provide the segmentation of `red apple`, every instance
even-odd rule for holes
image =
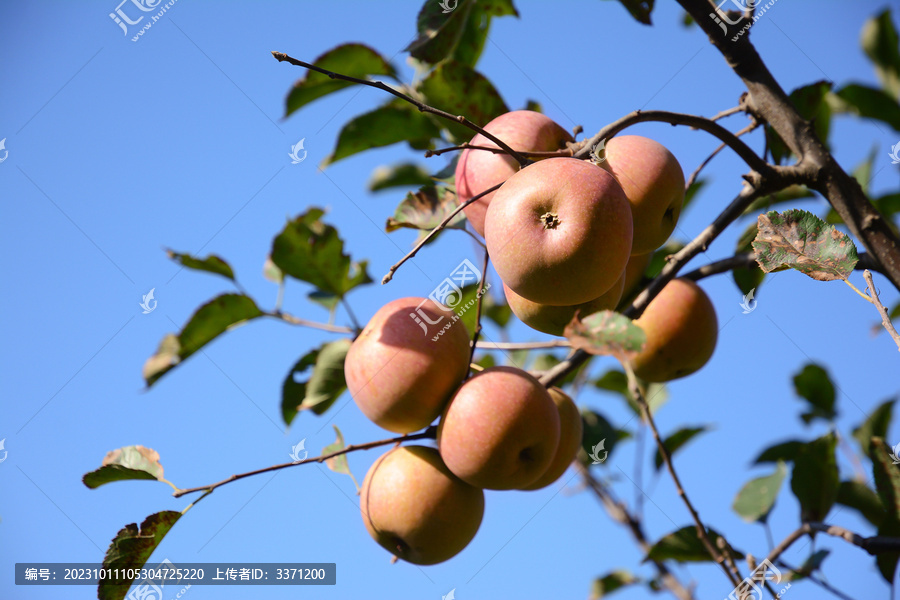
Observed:
[[[550,158],[524,168],[509,179],[493,198],[486,216],[485,237],[489,254],[502,281],[518,295],[537,303],[558,306],[572,306],[596,299],[608,291],[620,278],[631,253],[632,215],[625,193],[608,172],[588,162],[572,158]]]
[[[546,487],[561,477],[575,458],[578,451],[582,447],[583,423],[581,415],[572,399],[558,388],[553,387],[548,390],[551,397],[557,407],[559,414],[561,431],[560,438],[556,452],[550,466],[535,482],[521,489],[528,490],[536,490]]]
[[[514,150],[537,152],[558,150],[565,147],[565,143],[574,141],[571,135],[559,125],[541,113],[525,110],[519,110],[500,115],[483,128],[500,139]],[[498,154],[481,150],[464,150],[460,155],[456,170],[455,183],[459,203],[464,203],[479,193],[505,181],[519,170],[519,163],[507,154]],[[492,192],[463,209],[474,230],[480,235],[484,236],[484,221],[487,208],[495,192]],[[479,133],[470,141],[470,145],[495,148],[499,147]]]

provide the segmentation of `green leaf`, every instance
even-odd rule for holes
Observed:
[[[789,462],[793,462],[804,447],[805,443],[797,440],[790,440],[790,441],[779,443],[771,446],[763,450],[757,458],[753,462],[753,464],[772,463],[776,463],[780,461]]]
[[[565,337],[571,342],[573,348],[582,350],[595,355],[611,355],[623,361],[640,352],[646,341],[646,335],[640,327],[634,324],[632,320],[619,313],[607,309],[587,316],[576,315],[575,319],[566,326],[564,333]]]
[[[490,81],[478,72],[460,63],[451,62],[440,64],[423,80],[419,83],[417,90],[423,97],[427,104],[455,115],[463,115],[476,124],[483,126],[496,117],[509,111],[501,96]],[[468,141],[475,135],[473,131],[456,122],[445,121],[441,123],[450,133],[453,141],[458,142]]]
[[[283,419],[289,426],[299,411],[310,410],[317,415],[323,415],[346,389],[344,373],[344,361],[352,343],[352,339],[344,338],[324,345],[309,352],[296,362],[282,384],[282,401],[281,406]],[[297,381],[297,377],[304,375],[312,367],[312,373],[307,381]]]
[[[792,571],[786,574],[784,581],[790,581],[792,582],[799,581],[809,576],[821,567],[821,565],[831,552],[827,549],[817,551],[810,555],[796,571]]]
[[[140,570],[168,532],[181,517],[182,513],[168,510],[149,515],[143,522],[139,529],[135,523],[130,524],[121,529],[113,539],[107,551],[102,564],[106,569]],[[98,588],[98,599],[103,600],[122,600],[131,586],[133,578],[126,583],[114,583],[109,579],[101,579]]]
[[[323,166],[331,164],[354,154],[374,148],[382,147],[405,141],[415,149],[433,149],[432,138],[440,138],[440,130],[435,124],[431,116],[421,112],[411,104],[391,102],[372,111],[356,117],[344,125],[339,134],[335,149],[323,162]]]
[[[641,580],[626,570],[615,570],[607,574],[594,580],[591,591],[590,600],[599,600],[622,588],[641,582]]]
[[[592,464],[591,455],[596,452],[596,456],[604,463],[619,441],[632,437],[629,431],[615,428],[601,413],[588,409],[581,410],[583,428],[582,445],[585,455],[580,457],[585,464]]]
[[[738,493],[733,503],[733,508],[738,515],[747,522],[759,521],[765,523],[773,507],[787,472],[784,462],[778,461],[775,472],[770,475],[753,479],[747,482]]]
[[[797,270],[816,280],[823,281],[846,279],[853,270],[858,260],[856,248],[852,240],[846,235],[807,211],[793,209],[780,213],[772,211],[758,217],[758,234],[752,245],[757,255],[757,261],[766,273],[789,267]]]
[[[343,243],[334,227],[324,224],[320,219],[324,212],[318,208],[312,208],[288,223],[283,231],[274,238],[271,254],[273,263],[285,274],[294,278],[311,284],[320,290],[342,297],[356,286],[373,282],[366,270],[367,261],[354,262],[343,251]]]
[[[359,491],[359,486],[355,478],[350,470],[346,454],[342,454],[332,458],[326,459],[326,464],[330,470],[340,474],[345,474],[350,476]],[[324,447],[322,451],[323,455],[335,452],[342,450],[346,447],[344,441],[343,435],[337,426],[333,425],[336,435],[336,441],[333,443]]]
[[[694,526],[689,525],[667,535],[654,544],[643,561],[652,560],[658,561],[673,560],[681,563],[688,562],[708,562],[713,560],[700,539]],[[707,527],[707,535],[712,542],[714,547],[718,547],[718,540],[721,536],[713,529]],[[731,548],[731,551],[736,558],[744,558],[744,554]]]
[[[386,231],[391,232],[401,228],[409,228],[421,231],[420,239],[443,221],[458,205],[455,192],[450,188],[443,186],[438,187],[432,184],[423,187],[415,193],[409,192],[397,207],[393,216],[388,218],[385,227]],[[465,212],[460,212],[448,223],[447,228],[465,229]],[[432,241],[440,237],[440,233],[430,240]]]
[[[683,428],[678,430],[663,440],[663,442],[671,457],[696,436],[709,430],[707,426],[690,428]],[[654,459],[654,465],[657,472],[663,466],[664,460],[660,450],[657,448]]]
[[[886,517],[878,529],[878,536],[895,537],[900,536],[900,469],[895,463],[900,444],[892,449],[881,437],[872,437],[870,443],[868,453],[873,465],[873,473],[875,481],[875,487],[882,506],[886,512]],[[888,583],[892,582],[898,561],[900,557],[900,552],[880,553],[875,560],[880,572]]]
[[[262,312],[251,298],[242,294],[225,294],[217,297],[199,308],[190,318],[179,334],[167,334],[160,343],[156,353],[145,362],[143,369],[143,375],[147,385],[151,386],[169,371],[221,334],[249,320],[262,316]]]
[[[886,512],[877,494],[862,482],[848,480],[840,483],[838,489],[836,502],[840,504],[856,510],[865,518],[876,527],[880,526],[886,518]]]
[[[791,488],[800,503],[801,512],[800,521],[824,521],[836,500],[839,483],[837,464],[835,459],[836,437],[832,432],[804,445],[794,460],[791,482]]]
[[[166,252],[169,258],[174,260],[189,269],[204,271],[220,275],[234,281],[235,277],[234,273],[230,265],[221,258],[215,255],[210,255],[203,259],[196,258],[188,254],[179,253],[167,248]]]
[[[793,377],[793,381],[796,393],[810,404],[810,410],[800,415],[804,423],[809,424],[813,419],[818,418],[831,422],[836,418],[837,414],[834,407],[835,401],[835,389],[827,371],[822,367],[813,363],[809,363],[797,374]]]
[[[688,207],[695,199],[699,193],[709,182],[709,180],[705,178],[701,178],[696,180],[686,189],[680,215],[684,215]]]
[[[790,93],[789,98],[799,114],[804,119],[812,122],[816,133],[823,144],[827,145],[832,108],[826,100],[828,98],[832,83],[827,81],[821,81],[799,87]],[[765,129],[765,133],[768,147],[776,164],[780,164],[790,153],[785,143],[772,127],[767,125]]]
[[[861,32],[861,44],[864,51],[874,64],[876,73],[884,89],[896,100],[900,100],[900,48],[900,38],[892,21],[890,9],[886,9],[874,17],[866,21]]]
[[[884,122],[896,131],[900,131],[900,106],[894,98],[884,91],[860,84],[848,84],[831,96],[830,101],[836,112],[851,113],[863,118],[874,119]]]
[[[263,274],[264,278],[274,283],[279,284],[283,283],[284,276],[283,272],[271,261],[271,256],[267,256],[263,266]]]
[[[333,293],[316,290],[307,294],[307,298],[311,301],[321,306],[330,312],[334,311],[339,303],[341,298]]]
[[[360,43],[348,43],[332,49],[317,58],[312,64],[326,70],[361,79],[369,75],[382,75],[396,78],[396,72],[389,62],[373,49]],[[304,77],[296,82],[287,95],[285,117],[316,99],[356,84],[338,79],[332,79],[327,75],[309,70]]]
[[[140,445],[122,447],[108,453],[103,460],[99,469],[89,472],[83,476],[83,482],[89,489],[94,489],[106,483],[124,480],[163,480],[163,468],[159,461],[159,454],[153,450]]]
[[[852,431],[852,435],[859,443],[864,453],[868,453],[872,437],[886,438],[888,429],[892,419],[892,411],[895,399],[885,401],[881,404],[868,416],[866,420]]]
[[[640,408],[628,389],[627,378],[624,372],[613,368],[592,382],[594,386],[599,389],[614,393],[622,397],[635,415],[641,416]],[[648,383],[645,389],[645,399],[650,409],[651,414],[655,415],[658,410],[669,398],[664,384],[654,383]]]
[[[433,183],[428,172],[421,166],[411,163],[402,163],[389,167],[383,166],[376,168],[367,184],[369,191],[377,191],[397,187],[421,186]]]
[[[765,277],[765,273],[759,268],[758,264],[754,263],[750,268],[736,268],[732,270],[732,277],[742,294],[746,296],[760,286]],[[752,246],[752,242],[757,233],[757,224],[751,222],[738,239],[735,250],[735,254],[749,253],[753,251]]]
[[[506,302],[498,302],[491,294],[485,294],[482,309],[482,315],[501,328],[506,328],[512,317],[512,311]]]
[[[619,0],[619,1],[631,15],[636,20],[640,23],[647,25],[651,25],[651,15],[654,5],[654,0]]]

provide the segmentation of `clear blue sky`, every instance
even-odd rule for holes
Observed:
[[[376,166],[416,157],[404,145],[366,153],[318,170],[344,122],[385,100],[376,89],[354,89],[327,97],[282,121],[284,94],[303,71],[271,59],[272,49],[308,60],[345,41],[367,42],[411,75],[401,51],[412,37],[419,2],[178,2],[136,43],[108,18],[117,2],[7,2],[0,5],[0,30],[5,59],[0,64],[0,134],[10,155],[0,166],[3,346],[1,435],[9,455],[0,467],[0,595],[6,598],[91,598],[95,588],[15,588],[13,562],[99,562],[116,531],[161,509],[182,510],[190,500],[172,498],[167,485],[127,481],[88,491],[80,480],[109,450],[136,443],[159,451],[168,479],[186,488],[285,460],[300,438],[312,452],[333,441],[333,422],[352,444],[386,437],[344,397],[325,419],[303,413],[286,432],[279,411],[281,382],[295,359],[331,336],[270,321],[256,322],[223,336],[145,392],[140,369],[165,333],[179,330],[197,306],[232,287],[222,278],[179,270],[164,254],[163,247],[228,259],[244,287],[266,309],[275,303],[276,287],[260,273],[272,239],[286,219],[312,206],[326,207],[355,258],[368,258],[376,280],[408,249],[415,235],[381,231],[403,192],[367,193],[365,183]],[[556,485],[534,493],[488,492],[484,523],[474,542],[454,560],[429,568],[396,563],[364,532],[352,480],[314,464],[246,480],[217,490],[178,522],[150,562],[337,562],[337,586],[317,589],[193,587],[187,598],[434,598],[456,589],[456,598],[584,598],[594,577],[623,566],[650,576],[629,536],[567,475]],[[885,334],[871,335],[876,312],[841,283],[817,283],[796,272],[783,272],[761,286],[756,311],[742,315],[739,293],[728,275],[704,280],[722,325],[718,350],[705,370],[673,384],[657,419],[663,433],[699,423],[715,427],[675,456],[686,488],[704,519],[743,550],[761,556],[769,550],[762,527],[743,523],[729,506],[744,482],[771,470],[748,466],[761,448],[788,437],[811,439],[827,432],[827,425],[802,426],[790,377],[810,360],[826,364],[839,389],[839,431],[846,436],[880,402],[897,394],[897,351]],[[635,109],[653,108],[710,115],[735,105],[743,87],[699,30],[681,28],[678,5],[660,1],[652,29],[635,23],[616,2],[520,2],[521,17],[496,20],[479,69],[493,80],[512,109],[534,98],[567,129],[580,123],[588,133]],[[876,82],[858,43],[860,26],[886,3],[781,0],[751,30],[752,39],[785,89],[821,80]],[[363,320],[394,297],[427,294],[461,259],[480,260],[469,238],[457,233],[426,249],[386,286],[370,285],[349,295],[354,311]],[[899,177],[887,154],[900,135],[882,124],[844,119],[834,122],[832,142],[838,161],[849,171],[876,148],[874,191],[895,190]],[[888,590],[865,553],[820,535],[816,547],[834,549],[824,566],[832,584],[857,598],[885,597]],[[706,170],[711,182],[678,227],[676,236],[689,240],[736,194],[744,167],[734,156],[723,153]],[[690,522],[668,476],[654,477],[650,454],[645,452],[642,480],[645,528],[654,539]],[[666,143],[689,173],[719,142],[701,132],[647,123],[631,129]],[[641,492],[633,485],[636,444],[624,442],[599,471],[629,503]],[[731,587],[716,567],[675,567],[683,581],[695,580],[702,598],[725,598]],[[786,484],[770,521],[777,541],[797,527],[799,509]],[[619,398],[587,390],[576,399],[623,426],[632,417]],[[285,310],[322,321],[328,315],[305,299],[305,285],[288,284]],[[692,263],[692,267],[732,254],[741,221]],[[874,532],[853,512],[835,508],[828,520],[871,536]],[[350,465],[359,481],[380,451],[351,454]],[[855,440],[849,438],[839,457],[842,477],[852,477]],[[821,598],[826,592],[808,583],[791,587],[790,600]],[[287,152],[302,137],[310,156],[293,166]],[[145,316],[137,304],[152,287],[159,307]],[[783,558],[800,564],[810,548],[799,542]],[[895,303],[899,295],[879,276],[885,302]],[[543,339],[541,335],[517,325],[516,340]],[[646,597],[644,587],[618,593],[622,600]],[[822,213],[826,202],[819,199],[796,204]],[[746,121],[734,116],[724,124],[737,131]],[[444,158],[417,159],[437,170]],[[597,374],[614,365],[598,361]]]

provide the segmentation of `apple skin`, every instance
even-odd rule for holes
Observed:
[[[399,558],[416,565],[430,565],[445,561],[459,553],[471,542],[480,527],[484,510],[484,494],[482,490],[468,485],[453,475],[447,468],[436,449],[423,446],[401,446],[388,451],[373,464],[365,477],[360,494],[360,508],[365,527],[377,543]]]
[[[718,334],[718,323],[714,307],[706,293],[693,281],[682,279],[674,279],[667,284],[634,323],[644,330],[647,339],[644,349],[631,361],[635,374],[649,382],[666,382],[694,373],[706,364],[714,352]]]
[[[550,158],[528,166],[514,175],[500,188],[489,206],[485,222],[485,239],[490,256],[502,281],[518,295],[537,303],[558,306],[570,306],[590,301],[606,293],[619,279],[631,254],[632,218],[630,206],[623,190],[611,175],[601,168],[588,162],[572,158]]]
[[[519,489],[536,481],[549,467],[555,455],[560,435],[559,412],[546,389],[531,375],[520,369],[504,366],[488,368],[463,383],[445,410],[438,427],[437,440],[441,455],[449,470],[464,481],[474,486],[487,489]]]
[[[679,218],[684,198],[685,179],[681,166],[669,150],[653,140],[641,136],[627,135],[614,137],[605,144],[605,160],[599,165],[612,173],[624,190],[632,208],[633,216],[633,235],[632,254],[643,254],[651,252],[664,244],[671,234]]]
[[[560,419],[560,438],[556,452],[550,466],[538,480],[522,489],[531,491],[546,487],[561,477],[575,458],[578,451],[582,447],[583,429],[583,422],[580,412],[572,399],[558,388],[554,387],[548,390],[551,397],[557,407]]]
[[[551,151],[564,148],[566,143],[574,141],[573,137],[558,124],[541,113],[525,110],[519,110],[500,115],[487,124],[484,129],[500,139],[514,150],[531,151]],[[498,154],[481,150],[463,150],[460,156],[455,173],[455,182],[459,204],[464,203],[479,193],[505,181],[520,169],[518,162],[507,154]],[[475,232],[483,236],[485,213],[495,191],[463,209]],[[478,133],[469,143],[478,146],[497,148],[496,144]]]
[[[432,301],[416,297],[408,297],[392,301],[378,310],[351,346],[345,360],[345,378],[350,393],[363,414],[382,428],[398,433],[408,433],[425,428],[439,416],[450,397],[468,372],[470,352],[468,333],[461,322],[454,323],[437,341],[431,341],[435,332],[428,332],[410,316],[424,300],[420,310],[432,321],[445,317],[434,329],[443,326],[450,317]]]
[[[604,310],[614,310],[622,296],[625,280],[624,272],[614,286],[598,298],[582,304],[571,306],[553,306],[536,303],[519,296],[507,286],[503,285],[505,296],[508,304],[513,313],[524,323],[535,330],[557,336],[562,336],[566,325],[570,322],[577,312],[582,317]]]
[[[653,256],[653,252],[645,254],[637,255],[632,255],[626,265],[623,277],[624,281],[623,290],[618,307],[623,308],[635,298],[640,289],[638,287],[643,280],[643,276]]]

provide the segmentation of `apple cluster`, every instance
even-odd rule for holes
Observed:
[[[432,321],[440,320],[443,309],[430,300],[412,297],[393,301],[379,309],[350,347],[345,362],[346,384],[357,406],[374,424],[401,435],[421,430],[438,420],[436,446],[397,446],[379,457],[366,474],[361,491],[361,514],[369,535],[396,557],[420,565],[436,564],[457,555],[475,536],[484,514],[484,490],[537,490],[559,479],[581,448],[583,424],[575,403],[558,388],[547,389],[525,370],[506,366],[488,368],[468,378],[471,344],[464,326],[452,327],[435,340],[410,316],[418,312]],[[460,204],[500,183],[500,188],[464,208],[469,222],[485,241],[512,311],[525,323],[537,330],[559,336],[575,315],[614,309],[640,280],[652,254],[673,232],[684,198],[684,175],[675,157],[658,142],[639,136],[620,136],[606,142],[604,157],[591,161],[551,155],[574,140],[563,128],[539,112],[513,111],[496,118],[484,128],[517,151],[550,155],[523,168],[509,155],[471,148],[462,151],[456,170],[456,186]],[[703,291],[691,280],[670,281],[635,322],[648,334],[645,348],[631,361],[636,374],[647,381],[668,381],[694,372],[710,360],[719,330],[713,306]],[[491,141],[478,134],[470,145],[497,148]]]

